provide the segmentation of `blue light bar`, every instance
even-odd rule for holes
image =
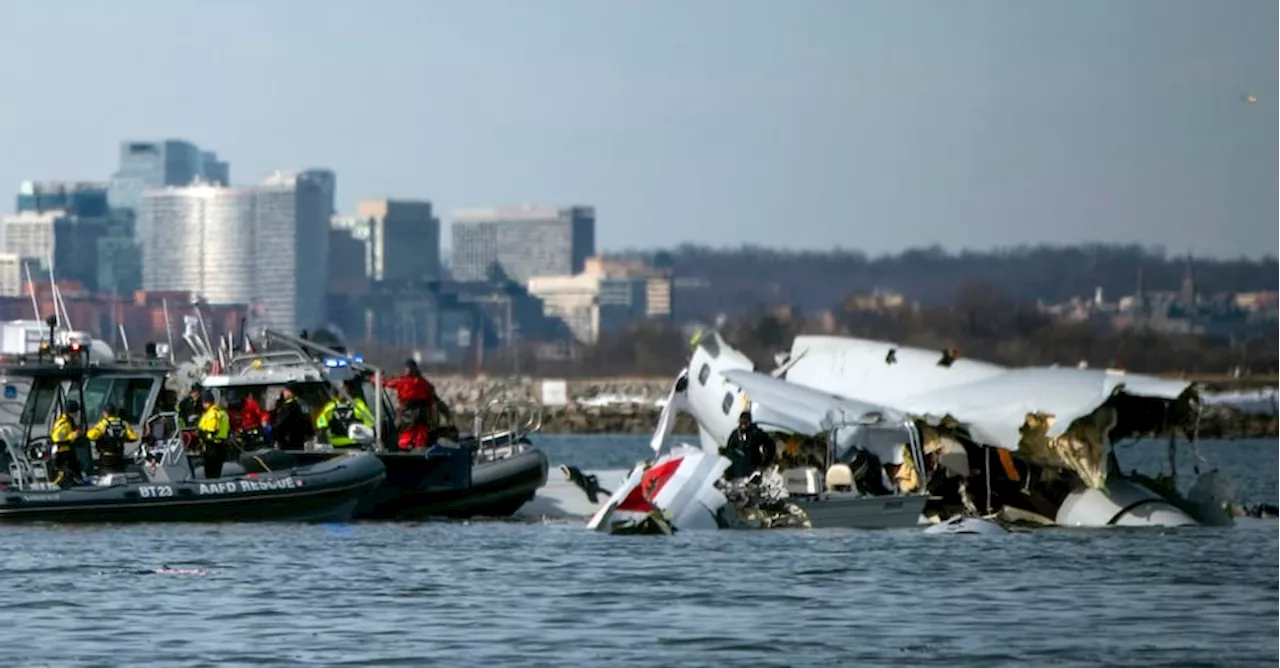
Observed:
[[[364,360],[363,356],[358,354],[350,356],[353,363],[359,364],[363,364]]]
[[[349,362],[345,359],[339,358],[326,358],[323,363],[326,368],[333,369],[347,367]]]

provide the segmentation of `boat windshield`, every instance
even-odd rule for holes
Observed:
[[[35,378],[21,414],[21,422],[22,426],[37,425],[42,425],[47,423],[61,384],[57,379],[49,378]]]
[[[122,417],[135,425],[145,414],[148,402],[157,379],[145,377],[117,377],[95,376],[84,382],[82,413],[88,421],[96,420],[101,413],[102,408],[109,403],[119,410]],[[39,425],[49,423],[58,392],[65,392],[64,400],[80,400],[79,381],[67,383],[54,378],[36,378],[20,418],[23,425]]]

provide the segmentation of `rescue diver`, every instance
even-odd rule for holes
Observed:
[[[375,418],[355,386],[348,381],[325,405],[317,419],[315,425],[317,432],[327,433],[327,442],[335,448],[352,446],[358,443],[348,435],[350,426],[357,423],[362,424],[372,430],[375,424]]]
[[[59,473],[58,481],[79,481],[83,475],[79,460],[74,451],[74,445],[81,435],[80,427],[76,419],[80,412],[80,405],[74,399],[65,403],[64,411],[58,415],[53,424],[50,433],[50,439],[54,452],[54,462],[55,468]]]
[[[197,424],[197,428],[202,447],[205,479],[219,479],[227,454],[227,443],[230,433],[230,417],[226,410],[217,404],[212,393],[206,390],[201,397],[204,408],[204,412]]]
[[[118,413],[113,405],[103,405],[101,419],[88,430],[87,437],[96,444],[98,453],[98,468],[105,473],[124,473],[125,451],[125,444],[139,439],[136,432]]]
[[[284,450],[303,450],[307,440],[313,435],[312,422],[295,395],[295,383],[291,381],[285,385],[273,410],[272,433],[277,449]]]
[[[739,414],[738,428],[731,433],[726,444],[721,450],[721,454],[732,462],[724,477],[731,480],[745,477],[769,467],[775,462],[777,454],[774,440],[753,422],[751,411],[745,410]]]

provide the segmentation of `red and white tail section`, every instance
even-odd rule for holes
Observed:
[[[588,522],[588,529],[608,531],[615,522],[639,521],[655,510],[661,512],[676,530],[718,529],[716,514],[727,501],[715,485],[730,465],[729,459],[716,455],[710,455],[689,446],[680,446],[648,468],[638,467],[632,471],[625,482]]]

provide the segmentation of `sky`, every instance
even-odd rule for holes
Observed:
[[[1215,256],[1276,254],[1278,244],[1277,3],[1273,0],[912,0],[456,0],[6,0],[0,4],[0,194],[27,179],[106,179],[114,169],[122,139],[186,138],[230,161],[233,183],[252,184],[274,169],[328,167],[338,174],[337,210],[352,211],[358,198],[390,197],[430,199],[446,224],[455,208],[523,203],[595,205],[600,250],[702,245],[861,250],[873,255],[936,244],[953,251],[1033,243],[1132,242]]]

